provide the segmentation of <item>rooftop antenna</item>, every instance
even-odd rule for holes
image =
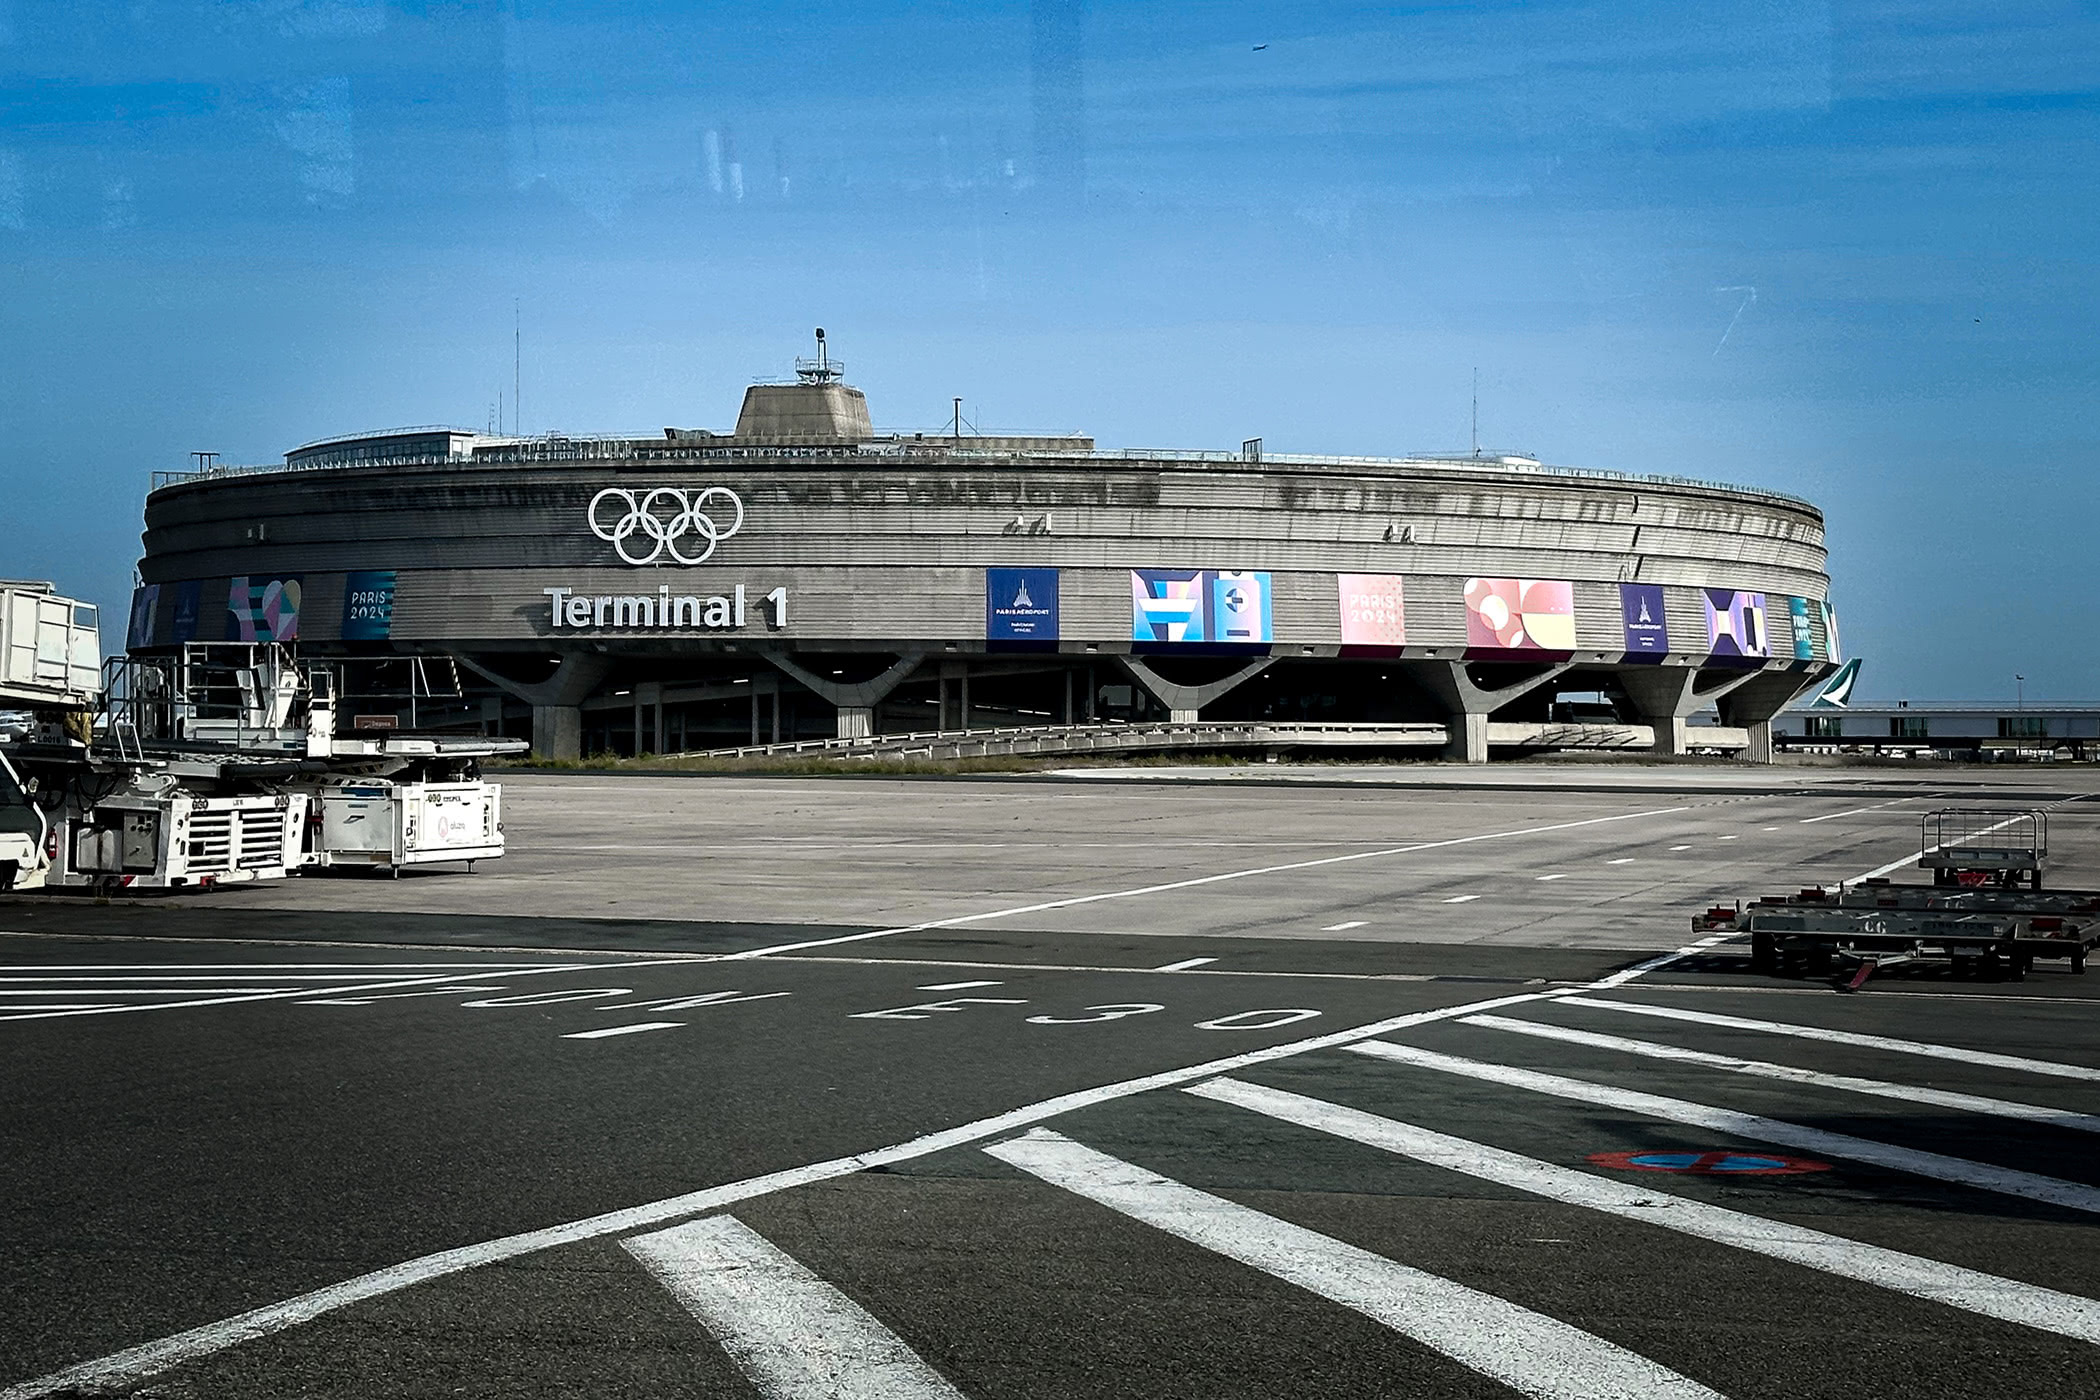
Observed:
[[[521,320],[520,299],[514,297],[514,383],[511,407],[514,434],[522,435],[521,350]]]
[[[824,329],[817,327],[815,333],[818,354],[816,359],[797,359],[797,376],[805,384],[830,384],[838,381],[843,373],[843,362],[830,361]]]
[[[960,409],[963,399],[957,395],[953,399],[954,413],[952,436],[960,439],[962,422]]]
[[[1472,455],[1476,457],[1480,456],[1480,447],[1478,429],[1478,391],[1479,373],[1476,365],[1473,370],[1471,429],[1471,437]]]

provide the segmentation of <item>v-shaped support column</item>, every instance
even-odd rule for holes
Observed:
[[[1169,710],[1171,721],[1178,723],[1193,723],[1199,720],[1202,707],[1214,702],[1273,664],[1274,657],[1259,657],[1222,679],[1199,685],[1185,685],[1166,680],[1140,658],[1123,654],[1117,658],[1133,678]]]
[[[873,735],[873,708],[915,670],[925,657],[922,651],[905,652],[884,672],[866,681],[845,683],[819,676],[782,653],[767,652],[767,659],[785,674],[837,708],[837,736],[841,738],[861,738]]]
[[[1407,673],[1441,702],[1448,713],[1449,740],[1445,755],[1471,763],[1485,763],[1488,759],[1488,724],[1491,713],[1560,676],[1572,667],[1573,661],[1562,661],[1510,685],[1489,689],[1474,681],[1464,662],[1427,663]]]
[[[553,677],[539,683],[522,683],[497,674],[464,655],[453,654],[458,663],[532,706],[533,716],[532,750],[540,756],[557,759],[582,758],[582,702],[599,686],[611,669],[611,659],[594,652],[565,653]]]

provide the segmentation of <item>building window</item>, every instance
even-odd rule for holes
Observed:
[[[2020,715],[2016,716],[2001,716],[1998,720],[1998,737],[2002,739],[2039,739],[2047,736],[2046,718],[2039,716]]]
[[[1889,734],[1892,739],[1924,739],[1928,737],[1927,719],[1922,716],[1893,716],[1889,722]]]
[[[1842,716],[1818,716],[1812,715],[1805,718],[1804,736],[1811,739],[1836,739],[1842,737],[1843,729]]]

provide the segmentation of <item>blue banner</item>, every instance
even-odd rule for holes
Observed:
[[[178,646],[196,640],[201,610],[202,581],[178,582],[176,588],[170,641]]]
[[[1057,641],[1059,636],[1058,570],[1047,568],[991,568],[986,570],[986,638],[995,641]]]
[[[1670,649],[1662,586],[1653,584],[1621,583],[1620,587],[1625,651],[1627,661],[1661,660]]]
[[[388,640],[391,634],[391,615],[395,597],[396,572],[390,571],[354,571],[346,575],[341,635],[344,640]]]
[[[160,584],[139,586],[134,592],[127,638],[127,650],[138,650],[152,645],[158,623]]]

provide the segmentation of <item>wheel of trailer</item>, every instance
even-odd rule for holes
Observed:
[[[2081,944],[2073,947],[2070,954],[2071,972],[2081,975],[2086,971],[2087,949]]]
[[[1755,973],[1768,976],[1777,975],[1781,966],[1781,959],[1775,936],[1765,932],[1753,933],[1751,949],[1751,970]]]
[[[2024,979],[2031,969],[2033,960],[2032,955],[2023,952],[2014,954],[2009,960],[2007,968],[2007,980],[2019,981]]]

